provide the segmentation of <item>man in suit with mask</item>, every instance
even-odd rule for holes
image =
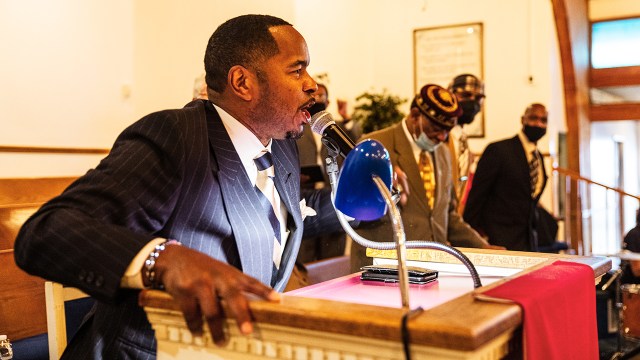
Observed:
[[[204,55],[208,100],[194,100],[181,109],[165,110],[148,115],[123,131],[106,158],[57,197],[46,204],[24,224],[15,243],[16,263],[27,272],[83,290],[98,301],[66,349],[62,359],[154,359],[157,353],[154,332],[138,302],[140,288],[162,288],[172,296],[193,335],[201,335],[206,321],[215,344],[225,344],[226,314],[235,319],[242,334],[250,334],[253,328],[248,301],[251,296],[277,301],[291,274],[303,233],[340,228],[329,197],[317,192],[301,195],[298,156],[295,141],[310,117],[308,109],[314,102],[316,83],[307,71],[310,60],[305,39],[287,21],[269,15],[242,15],[221,24],[211,36]]]
[[[297,285],[292,283],[286,290],[289,290],[306,285],[306,280],[304,264],[314,261],[344,255],[346,236],[342,229],[336,232],[324,234],[320,236],[307,237],[303,238],[298,256],[297,270],[300,272],[302,278]],[[304,174],[301,174],[301,183],[302,187],[307,189],[320,188],[324,188],[328,192],[330,191],[329,180],[324,167],[325,162],[324,159],[327,155],[327,150],[321,142],[321,136],[313,132],[309,125],[305,125],[302,137],[296,141],[299,152],[301,167],[312,167],[319,166],[323,177],[321,182],[315,181]],[[328,108],[330,102],[327,86],[321,83],[317,83],[318,88],[313,94],[316,103],[308,109],[311,116]],[[342,127],[343,123],[341,120],[338,125]],[[353,134],[348,133],[350,137]]]
[[[485,97],[484,84],[480,79],[471,74],[461,74],[454,78],[448,88],[449,91],[455,95],[462,112],[457,121],[457,125],[452,128],[447,139],[447,143],[452,155],[452,177],[456,194],[459,200],[458,211],[462,215],[466,201],[466,196],[470,187],[475,164],[474,165],[475,158],[469,147],[467,135],[464,126],[472,123],[477,115],[482,109]]]
[[[457,199],[453,188],[450,151],[443,144],[450,130],[455,126],[457,117],[460,113],[457,100],[449,91],[435,84],[424,85],[410,104],[410,112],[403,121],[384,129],[362,136],[380,141],[388,151],[397,178],[396,188],[401,189],[399,205],[407,240],[422,240],[433,241],[455,246],[483,248],[494,248],[466,223],[457,211]],[[385,215],[381,220],[360,223],[357,230],[360,235],[372,241],[389,241],[393,238],[392,227]],[[353,242],[351,249],[351,268],[353,272],[360,271],[360,267],[372,264],[371,259],[367,258],[365,248]]]
[[[324,186],[328,186],[329,180],[325,172],[325,158],[327,154],[327,150],[321,142],[321,135],[314,133],[308,125],[305,125],[303,135],[297,142],[300,158],[301,166],[311,166],[320,165],[323,175]],[[311,116],[319,112],[327,109],[330,103],[328,89],[323,83],[317,83],[318,89],[313,95],[316,102],[308,109]],[[346,112],[346,102],[338,100],[342,103],[339,111],[343,119],[336,121],[336,125],[343,129],[350,138],[356,142],[359,137],[359,128],[355,127],[348,128],[347,125],[353,122],[349,119],[345,118]],[[317,187],[317,184],[304,175],[302,175],[301,184],[305,187]]]
[[[478,163],[464,213],[464,219],[475,229],[482,234],[487,236],[491,244],[505,246],[508,250],[529,251],[538,251],[538,239],[537,226],[539,219],[537,204],[547,182],[547,176],[543,163],[543,159],[537,148],[537,141],[546,134],[548,113],[544,105],[535,103],[528,106],[521,118],[522,130],[514,137],[489,144],[484,151]]]
[[[324,172],[323,164],[324,166],[323,156],[327,155],[320,140],[321,136],[313,132],[308,124],[304,126],[303,136],[297,140],[297,145],[299,152],[301,167],[320,165],[323,175],[322,181],[328,185],[328,178]],[[308,110],[311,116],[321,111],[326,110],[329,104],[328,92],[327,87],[323,84],[317,83],[318,88],[313,95],[315,102]],[[316,187],[316,181],[303,174],[301,176],[301,186],[311,188]]]

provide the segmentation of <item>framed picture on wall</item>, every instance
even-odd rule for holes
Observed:
[[[414,60],[414,93],[418,91],[420,87],[428,83],[433,83],[447,88],[454,77],[461,74],[470,73],[484,80],[483,67],[483,23],[470,23],[457,25],[418,29],[414,30],[413,38]],[[465,131],[468,137],[484,138],[484,107],[471,124],[465,125]]]

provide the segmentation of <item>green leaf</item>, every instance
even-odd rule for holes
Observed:
[[[357,105],[354,108],[352,119],[360,124],[364,134],[385,128],[394,124],[402,120],[405,115],[397,108],[408,100],[397,96],[389,94],[385,88],[381,94],[365,92],[356,98]]]

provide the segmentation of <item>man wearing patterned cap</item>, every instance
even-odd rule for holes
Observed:
[[[380,141],[388,149],[397,179],[396,187],[401,189],[400,209],[407,240],[428,240],[457,246],[483,248],[497,248],[490,245],[460,217],[457,211],[457,199],[453,188],[450,152],[442,143],[447,137],[449,132],[456,124],[456,119],[460,112],[457,100],[449,91],[437,85],[430,84],[424,86],[411,103],[410,112],[403,121],[392,126],[363,136]],[[362,222],[357,230],[360,235],[372,241],[388,241],[393,238],[391,224],[386,216],[373,222]],[[366,257],[366,249],[358,244],[352,244],[351,253],[351,270],[355,272],[365,265],[369,265],[373,262]]]
[[[481,111],[485,95],[483,82],[475,76],[471,74],[462,74],[455,77],[447,89],[455,95],[462,113],[458,118],[457,125],[451,129],[447,143],[452,155],[452,177],[454,184],[454,188],[459,201],[458,211],[461,215],[464,210],[464,206],[466,202],[466,195],[471,184],[471,180],[474,166],[474,157],[469,148],[467,137],[464,126],[472,123],[476,116]]]

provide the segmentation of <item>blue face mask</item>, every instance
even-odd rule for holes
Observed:
[[[440,143],[435,143],[434,141],[427,137],[421,127],[421,131],[420,136],[416,138],[415,134],[412,134],[415,142],[417,146],[421,149],[426,151],[433,152],[435,149],[439,144]]]

